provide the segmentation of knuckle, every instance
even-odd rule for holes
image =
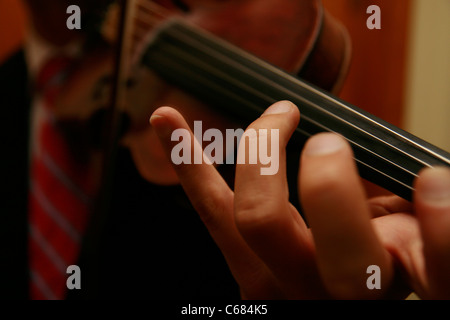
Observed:
[[[263,129],[269,129],[273,127],[265,120],[267,119],[258,119],[249,125],[245,131],[245,133],[250,132],[253,130],[258,131],[262,130]]]
[[[273,228],[280,223],[280,214],[278,214],[282,209],[272,201],[267,201],[267,197],[259,196],[251,197],[244,200],[236,202],[235,211],[235,222],[237,227],[241,232],[245,233],[256,230],[264,230],[268,228]]]
[[[200,217],[203,222],[210,232],[213,232],[221,228],[223,219],[228,214],[229,206],[229,197],[226,193],[220,196],[209,196],[201,199],[197,198],[192,204],[196,210]],[[216,193],[212,192],[213,195]]]

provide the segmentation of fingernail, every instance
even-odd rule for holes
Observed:
[[[289,112],[295,105],[292,103],[288,101],[280,101],[275,103],[265,110],[265,111],[261,116],[271,115],[276,114],[281,114]]]
[[[330,133],[320,133],[310,138],[307,142],[303,151],[304,155],[315,156],[319,156],[331,154],[336,152],[342,149],[346,146],[346,142],[343,138],[336,134]]]
[[[149,122],[152,126],[153,124],[153,123],[155,120],[163,118],[162,116],[158,115],[156,115],[152,114],[149,120]]]
[[[423,200],[432,205],[437,206],[450,206],[450,171],[446,168],[434,168],[430,169],[426,169],[421,173],[420,178],[420,189],[419,191]]]

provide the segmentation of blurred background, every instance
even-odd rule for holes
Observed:
[[[448,124],[450,114],[450,0],[323,0],[324,6],[348,28],[352,41],[352,64],[340,97],[345,100],[446,150],[450,151],[450,128]],[[27,22],[27,15],[21,0],[0,0],[0,63],[21,46],[26,36]],[[381,9],[381,30],[368,30],[365,22],[369,16],[365,11],[369,5],[378,5]],[[384,192],[373,186],[369,186],[370,192],[375,194]]]

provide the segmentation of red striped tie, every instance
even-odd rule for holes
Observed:
[[[29,255],[31,286],[30,293],[31,299],[63,299],[67,293],[66,281],[69,276],[66,272],[69,265],[76,264],[82,237],[87,222],[92,193],[91,175],[86,164],[77,163],[71,155],[71,150],[60,129],[51,114],[51,107],[61,87],[71,63],[69,59],[59,57],[51,60],[44,67],[37,78],[38,92],[41,92],[41,103],[34,104],[34,142],[32,150],[30,168],[29,219]]]

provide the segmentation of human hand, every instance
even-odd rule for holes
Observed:
[[[290,103],[280,102],[269,108],[264,115],[251,124],[249,128],[279,129],[280,160],[278,173],[271,176],[260,176],[261,165],[237,165],[234,193],[228,186],[213,166],[207,164],[195,165],[182,164],[173,166],[189,198],[223,253],[244,297],[252,299],[274,299],[278,298],[299,299],[342,298],[347,299],[406,297],[408,287],[424,298],[448,298],[450,294],[450,281],[448,273],[450,269],[450,238],[447,234],[450,230],[450,174],[448,169],[425,170],[417,180],[414,206],[398,197],[367,199],[353,160],[351,148],[341,137],[330,134],[320,134],[308,140],[302,155],[299,176],[300,198],[310,229],[289,201],[285,162],[286,156],[285,147],[299,120],[299,110]],[[170,108],[159,108],[152,116],[151,123],[168,155],[176,143],[170,140],[172,131],[179,128],[190,129],[181,114]],[[366,269],[371,265],[378,265],[381,271],[381,290],[368,290]]]

